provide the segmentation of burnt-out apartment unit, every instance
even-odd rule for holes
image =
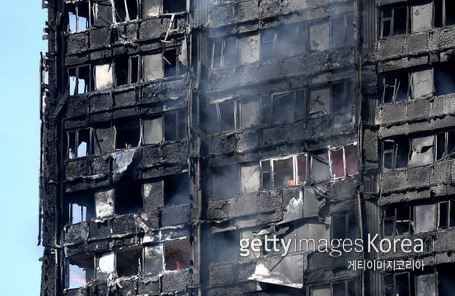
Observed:
[[[42,0],[49,16],[44,30],[49,49],[41,58],[41,113],[42,127],[39,243],[43,245],[41,295],[232,295],[383,296],[453,295],[455,251],[455,170],[452,166],[455,143],[455,1],[449,0],[102,0]],[[424,252],[351,252],[336,256],[317,251],[314,246],[291,248],[288,252],[266,245],[241,257],[241,242],[247,239],[266,242],[266,238],[328,240],[365,238],[369,234],[387,238],[423,238]],[[350,260],[423,260],[424,270],[367,270],[347,268]]]

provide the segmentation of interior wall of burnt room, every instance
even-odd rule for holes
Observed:
[[[194,0],[99,0],[61,1],[43,0],[49,16],[44,30],[49,46],[41,61],[41,114],[42,126],[39,243],[43,245],[41,295],[398,295],[450,295],[452,257],[455,214],[452,169],[455,132],[453,123],[455,82],[451,74],[454,63],[454,19],[451,1],[349,0],[228,1]],[[359,238],[369,233],[387,237],[434,237],[434,244],[422,254],[347,253],[335,258],[308,247],[292,251],[283,258],[282,253],[264,250],[240,257],[240,240],[276,235],[280,238]],[[404,259],[421,258],[430,268],[424,273],[347,270],[349,259]]]

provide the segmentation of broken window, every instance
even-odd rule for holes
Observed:
[[[166,177],[164,181],[164,201],[166,206],[180,205],[185,204],[190,204],[190,193],[189,176],[186,174],[181,174],[179,175],[175,175]]]
[[[221,132],[235,130],[237,125],[236,124],[236,119],[238,118],[237,114],[238,110],[238,106],[237,101],[228,98],[226,99],[222,99],[215,103],[211,104],[211,112],[214,112],[215,114],[211,113],[213,117],[216,113],[217,125],[212,125],[211,129],[213,129],[217,132]]]
[[[115,15],[114,19],[115,19],[117,23],[122,22],[134,20],[138,18],[138,13],[137,0],[114,0],[114,11]]]
[[[403,205],[393,206],[386,207],[384,211],[383,226],[385,236],[393,236],[407,234],[412,234],[413,216],[413,212],[412,207]]]
[[[409,76],[408,72],[402,71],[396,72],[390,72],[385,74],[382,79],[383,94],[382,95],[383,103],[387,103],[403,101],[407,100],[410,96]]]
[[[451,62],[447,63],[443,63],[438,65],[435,69],[435,85],[436,95],[440,96],[455,93],[455,77],[453,74],[455,71],[455,63]]]
[[[105,218],[113,215],[114,213],[114,198],[115,194],[114,193],[114,189],[110,189],[110,190],[99,191],[94,193],[95,201],[95,205],[96,217],[99,218]]]
[[[96,65],[95,68],[95,88],[96,90],[100,90],[107,89],[112,87],[113,83],[112,65],[110,64],[105,64],[103,65]]]
[[[132,56],[130,57],[126,56],[123,56],[116,58],[115,67],[116,85],[119,86],[127,84],[137,83],[139,81],[140,65],[139,60],[139,56]]]
[[[344,113],[351,112],[352,110],[353,93],[352,88],[352,83],[349,79],[335,82],[331,86],[331,108],[332,112],[340,113]]]
[[[91,90],[90,67],[89,65],[80,66],[68,69],[69,83],[69,95],[75,95],[87,93]]]
[[[274,117],[274,122],[293,122],[295,113],[295,92],[285,92],[287,93],[276,94],[272,96],[272,105]]]
[[[122,120],[115,123],[116,137],[116,149],[128,149],[139,146],[140,136],[140,125],[139,120]]]
[[[332,176],[335,178],[342,178],[348,176],[352,176],[358,173],[358,169],[357,144],[349,145],[343,147],[335,147],[330,149],[330,154],[331,168]]]
[[[144,55],[142,59],[143,59],[143,70],[142,68],[144,82],[145,81],[150,81],[160,79],[164,77],[164,69],[163,56],[160,52],[160,54],[154,54]]]
[[[433,5],[432,1],[427,3],[424,3],[412,5],[411,10],[411,28],[412,32],[423,32],[431,30],[433,26],[432,21],[433,23]]]
[[[393,169],[407,167],[408,163],[409,151],[409,139],[400,139],[392,140],[394,139],[383,140],[382,146],[383,144],[383,169]]]
[[[309,30],[309,34],[310,50],[313,51],[324,51],[329,49],[330,45],[330,26],[328,22],[318,22],[310,25]]]
[[[276,43],[277,45],[277,38],[278,34],[276,30],[272,29],[267,29],[269,30],[264,30],[261,35],[261,60],[269,60],[278,56],[277,48]]]
[[[231,37],[221,40],[212,40],[212,58],[211,67],[212,69],[230,67],[237,65],[238,55],[238,42],[237,38]]]
[[[354,35],[354,19],[353,15],[345,15],[343,16],[338,16],[331,18],[331,25],[330,29],[331,33],[331,47],[336,49],[337,48],[345,47],[354,45],[353,39]]]
[[[141,184],[137,183],[121,183],[115,187],[115,213],[119,215],[127,214],[132,213],[136,213],[142,210],[143,206],[143,201],[142,197]]]
[[[262,122],[266,124],[282,122],[293,122],[304,118],[306,114],[306,98],[304,90],[295,90],[297,91],[292,91],[274,94],[271,96],[267,95],[261,97],[262,118]]]
[[[238,62],[240,65],[249,64],[259,61],[260,49],[260,39],[259,34],[254,35],[242,37],[238,39]]]
[[[144,246],[144,273],[148,274],[148,273],[156,275],[164,271],[164,263],[163,258],[164,256],[163,247],[162,245],[159,245],[155,246]]]
[[[191,243],[189,239],[180,239],[176,240],[164,241],[164,254],[165,270],[174,270],[178,271],[190,267],[192,263],[192,248]]]
[[[329,114],[331,110],[331,94],[330,87],[328,86],[325,86],[321,87],[310,89],[309,94],[310,101],[309,108],[310,114]]]
[[[322,152],[317,152],[312,154],[311,157],[310,179],[315,182],[320,182],[325,181],[330,179],[330,172],[329,159],[327,151],[320,151]]]
[[[332,239],[342,239],[351,238],[355,237],[356,224],[355,219],[355,215],[352,213],[343,212],[341,213],[336,213],[332,215],[332,224],[331,222],[332,228],[331,232],[332,236]]]
[[[164,117],[165,135],[165,141],[179,140],[184,139],[186,135],[186,129],[187,115],[184,109],[179,111],[165,113]]]
[[[436,204],[431,204],[429,205],[417,205],[414,207],[415,213],[415,231],[416,233],[427,232],[435,230],[437,226],[436,225]]]
[[[453,200],[447,200],[449,201],[444,201],[439,203],[439,213],[438,218],[439,216],[438,227],[441,229],[449,228],[455,226],[455,201]]]
[[[144,19],[148,17],[158,16],[160,14],[162,6],[162,1],[160,0],[142,0],[142,18]]]
[[[392,6],[388,5],[390,6],[385,6],[381,8],[380,15],[381,29],[380,27],[380,36],[383,38],[391,36],[405,34],[409,32],[409,14],[408,10],[409,10],[408,6]]]
[[[434,23],[435,27],[442,27],[451,26],[455,24],[455,5],[454,1],[450,0],[435,0],[434,3],[435,8]]]
[[[163,9],[164,13],[175,13],[182,12],[186,11],[186,0],[163,0]]]
[[[104,253],[97,255],[96,260],[96,279],[100,280],[104,280],[108,278],[115,270],[115,254],[112,252],[106,252],[108,253]]]
[[[240,129],[243,129],[252,127],[256,126],[260,124],[260,108],[259,101],[255,100],[251,100],[247,101],[241,101],[239,102],[240,116]]]
[[[116,265],[117,275],[120,277],[127,277],[134,276],[140,274],[142,265],[142,247],[138,246],[134,246],[136,247],[131,247],[119,249],[116,253]]]
[[[79,1],[72,3],[65,3],[66,10],[68,14],[68,22],[67,31],[71,33],[80,32],[84,31],[90,28],[93,24],[94,6],[96,4],[92,4],[91,1]]]
[[[240,175],[239,168],[236,164],[231,166],[217,167],[212,168],[210,173],[211,179],[211,194],[214,199],[221,199],[231,197],[240,193]]]
[[[180,74],[180,69],[182,65],[178,59],[178,49],[173,49],[165,50],[163,55],[164,71],[164,77],[171,77],[176,76]]]
[[[329,286],[322,286],[318,287],[312,287],[310,290],[310,295],[313,296],[331,296],[331,290]]]
[[[345,280],[347,281],[336,282],[332,283],[332,296],[353,296],[357,295],[357,291],[356,282],[353,280]]]
[[[408,164],[410,166],[420,166],[429,164],[433,163],[434,159],[434,136],[429,136],[425,137],[413,138],[411,141],[411,153],[410,158]]]
[[[277,28],[262,30],[261,37],[261,47],[260,52],[261,60],[267,61],[276,58],[294,56],[292,55],[304,53],[306,49],[305,45],[307,38],[307,34],[306,25],[304,23],[287,25]]]
[[[261,161],[262,184],[262,188],[267,189],[285,187],[299,185],[303,183],[306,179],[307,165],[306,154],[302,154],[298,155],[295,155],[282,158],[270,159]]]
[[[164,138],[163,123],[163,117],[159,117],[157,118],[149,119],[145,119],[140,122],[142,122],[143,136],[143,144],[145,145],[154,144],[158,144],[162,142]]]
[[[214,233],[210,235],[210,261],[215,263],[224,262],[233,262],[238,260],[239,254],[238,245],[239,247],[240,236],[238,232],[234,231],[227,231],[229,232]]]
[[[82,193],[80,194],[72,194],[67,197],[66,202],[68,211],[67,224],[74,224],[82,222],[87,221],[95,217],[95,203],[93,195],[88,193]]]
[[[405,272],[403,273],[394,273],[384,274],[383,279],[385,296],[411,296],[410,273]]]
[[[71,159],[87,156],[91,151],[90,144],[91,146],[91,128],[79,130],[73,131],[68,131],[67,136],[68,158]]]
[[[75,256],[68,259],[68,281],[67,288],[71,289],[86,286],[88,282],[92,280],[94,276],[94,260],[92,256],[86,256],[80,255],[82,256]]]

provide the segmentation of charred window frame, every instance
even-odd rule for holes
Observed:
[[[92,128],[87,128],[85,129],[67,131],[67,158],[70,159],[85,157],[93,153],[92,144]]]
[[[353,85],[351,80],[347,79],[348,80],[343,80],[332,82],[330,87],[331,91],[331,108],[332,113],[345,113],[352,110],[353,94]]]
[[[354,238],[356,235],[356,231],[357,227],[355,217],[355,212],[339,212],[332,215],[331,231],[330,231],[332,239],[341,239],[343,240],[349,238]]]
[[[331,48],[334,49],[353,46],[354,44],[354,16],[351,14],[347,15],[335,16],[330,19],[331,44]]]
[[[163,12],[166,13],[176,13],[183,12],[187,11],[186,0],[163,0]]]
[[[65,9],[67,13],[67,33],[73,33],[82,32],[92,27],[94,23],[95,9],[96,4],[89,0],[84,1],[77,1],[73,3],[65,3]]]
[[[444,62],[446,63],[441,63],[435,66],[434,71],[435,89],[436,95],[441,96],[455,93],[455,78],[453,74],[455,71],[455,62]],[[455,7],[454,10],[455,13]]]
[[[128,21],[130,21],[138,19],[139,13],[139,5],[138,0],[114,0],[114,4],[113,11],[114,14],[113,19],[114,19],[116,23],[120,23]]]
[[[65,265],[66,273],[64,284],[67,289],[75,289],[86,286],[88,282],[94,279],[95,273],[95,259],[93,256],[85,255],[79,255],[68,258],[65,262],[67,263]]]
[[[238,39],[234,37],[228,37],[224,39],[220,39],[212,40],[211,63],[211,68],[213,69],[235,67],[238,63]]]
[[[453,131],[449,131],[438,133],[436,136],[436,161],[439,160],[443,159],[447,157],[454,157],[455,149],[455,130],[451,130]]]
[[[444,229],[451,228],[455,227],[455,200],[449,200],[441,202],[438,205],[438,229]]]
[[[163,60],[164,77],[172,77],[177,76],[183,73],[184,72],[184,68],[182,64],[179,59],[179,54],[180,48],[179,47],[175,48],[165,49],[162,56]]]
[[[383,215],[383,232],[384,236],[395,236],[407,234],[413,234],[414,207],[407,205],[398,205],[396,206],[388,206],[384,208]]]
[[[331,172],[331,174],[334,179],[347,177],[348,176],[352,176],[358,174],[358,158],[357,143],[352,143],[354,144],[344,146],[334,147],[329,148],[329,157]]]
[[[306,118],[308,111],[307,89],[299,89],[296,90],[277,93],[270,95],[265,95],[261,96],[261,120],[263,124],[272,124],[282,122],[286,122],[291,123]]]
[[[400,273],[388,273],[383,275],[383,284],[385,296],[393,296],[397,295],[404,296],[411,296],[413,295],[412,291],[414,286],[411,280],[413,280],[409,272],[402,272]]]
[[[115,63],[115,70],[116,86],[121,86],[123,85],[136,83],[140,81],[141,66],[141,62],[140,56],[136,55],[134,56],[123,56],[116,58]]]
[[[381,84],[383,89],[382,98],[382,103],[389,103],[409,100],[411,96],[410,77],[410,73],[406,71],[398,71],[394,72],[387,73],[382,75]]]
[[[382,142],[382,165],[383,169],[394,169],[407,167],[408,165],[410,150],[410,139],[387,139]]]
[[[64,206],[67,210],[67,211],[64,217],[65,224],[76,224],[82,222],[88,221],[96,216],[95,211],[95,203],[94,194],[87,192],[80,193],[73,193],[64,195]]]
[[[384,38],[396,35],[400,35],[409,33],[410,27],[410,6],[402,6],[388,5],[380,8],[380,37]]]
[[[187,115],[184,109],[178,111],[168,112],[164,114],[164,128],[165,136],[164,134],[165,141],[169,141],[178,140],[184,139],[187,133],[186,131],[187,121]]]
[[[337,281],[329,283],[325,285],[313,285],[309,287],[309,295],[312,296],[328,295],[331,296],[354,296],[358,295],[358,291],[357,282],[355,279],[348,279],[350,280]]]
[[[227,232],[211,233],[209,237],[209,247],[211,251],[209,258],[210,262],[216,263],[227,262],[233,262],[238,260],[239,258],[238,246],[240,241],[240,233],[237,231],[225,231]]]
[[[140,142],[141,135],[140,120],[138,119],[124,119],[116,122],[114,126],[115,130],[115,147],[117,150],[126,149],[130,149],[139,146]]]
[[[292,186],[300,185],[307,180],[307,175],[309,168],[308,155],[305,153],[301,154],[277,158],[268,159],[260,161],[261,177],[261,188],[266,189],[278,188]]]
[[[455,25],[455,5],[454,1],[450,0],[435,0],[434,3],[434,26],[437,27],[445,27]]]
[[[70,96],[82,94],[90,92],[92,87],[92,79],[91,74],[90,65],[81,65],[81,66],[69,68],[68,71],[68,90]]]
[[[276,28],[267,29],[261,32],[261,38],[260,59],[264,61],[270,60],[278,58],[288,57],[303,53],[307,51],[306,42],[308,39],[308,33],[306,23],[298,23],[296,24],[292,24],[286,25]]]

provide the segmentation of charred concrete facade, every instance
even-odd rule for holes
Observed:
[[[41,62],[42,140],[39,243],[43,244],[41,295],[310,295],[315,296],[368,295],[451,295],[455,220],[455,202],[452,181],[452,153],[455,148],[454,93],[455,10],[451,1],[349,0],[269,0],[221,1],[199,0],[44,0],[49,16],[45,31],[49,47]],[[284,239],[359,239],[369,234],[390,238],[422,238],[426,241],[424,253],[343,253],[339,258],[307,247],[286,254],[267,249],[240,257],[240,240],[275,235]],[[367,271],[347,269],[349,259],[422,259],[428,268],[423,271]]]

